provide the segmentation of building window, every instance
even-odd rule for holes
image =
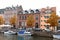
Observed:
[[[25,22],[22,22],[22,26],[25,26]]]
[[[46,10],[45,12],[46,14],[50,14],[51,12],[51,10]]]
[[[46,20],[43,21],[46,22]]]
[[[42,26],[42,25],[41,24],[41,26]]]
[[[24,14],[22,17],[22,20],[24,20]]]
[[[46,26],[45,24],[44,26]]]
[[[26,16],[24,14],[22,17],[22,20],[26,20]]]
[[[42,17],[42,16],[41,15],[41,17]]]
[[[21,19],[21,16],[19,16],[19,19]]]
[[[29,13],[26,9],[25,12],[26,14]]]
[[[49,29],[50,25],[45,25],[46,28]]]
[[[19,22],[19,26],[21,26],[21,22]]]
[[[36,13],[40,12],[38,11],[40,10],[36,9]]]
[[[44,16],[44,18],[49,18],[49,16]]]
[[[25,19],[26,21],[26,16],[24,17]]]
[[[36,16],[36,20],[38,20],[38,16]]]
[[[30,13],[34,13],[34,10],[30,10]]]

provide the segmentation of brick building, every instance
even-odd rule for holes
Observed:
[[[24,10],[23,13],[19,13],[18,15],[19,21],[19,27],[27,27],[26,22],[26,20],[29,15],[33,15],[34,19],[35,20],[36,20],[34,24],[34,28],[37,23],[38,27],[40,27],[40,12],[37,8],[36,10],[28,10],[30,11]]]

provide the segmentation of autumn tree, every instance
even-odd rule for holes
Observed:
[[[14,15],[14,16],[10,18],[10,24],[13,25],[14,29],[15,28],[17,17],[16,19],[16,15]]]
[[[57,22],[59,17],[57,16],[55,12],[52,12],[49,19],[48,18],[47,23],[49,23],[51,27],[53,27],[55,31],[56,26],[57,28],[58,23],[59,22]]]
[[[26,22],[28,27],[33,27],[34,25],[35,20],[34,19],[33,15],[29,15],[27,18]]]
[[[4,18],[1,16],[0,17],[0,25],[4,24],[5,22]]]

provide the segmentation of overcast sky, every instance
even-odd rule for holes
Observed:
[[[26,10],[27,8],[27,10],[31,8],[31,9],[35,9],[40,8],[38,9],[43,8],[44,8],[48,6],[53,7],[55,7],[56,5],[57,9],[57,14],[60,15],[59,13],[60,9],[60,0],[0,0],[0,9],[3,8],[7,7],[11,7],[12,5],[15,6],[18,4],[18,5],[22,5],[23,9]]]

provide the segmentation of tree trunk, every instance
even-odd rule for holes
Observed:
[[[55,33],[57,31],[57,27],[55,25]]]

